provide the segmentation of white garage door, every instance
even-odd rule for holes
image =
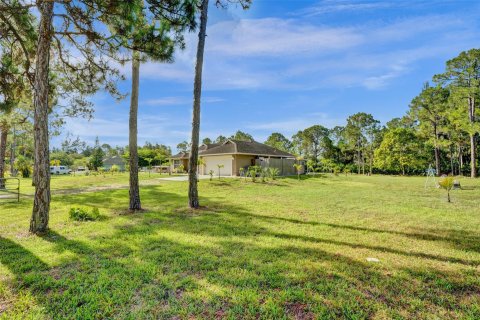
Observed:
[[[230,156],[212,156],[206,157],[204,158],[205,164],[205,174],[209,174],[210,170],[213,170],[215,174],[213,175],[218,175],[218,169],[219,171],[218,165],[223,165],[223,166],[220,170],[220,175],[223,176],[231,176],[232,174],[232,156],[228,155]]]

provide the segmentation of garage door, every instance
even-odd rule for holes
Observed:
[[[205,165],[205,174],[209,174],[210,170],[213,170],[215,173],[215,175],[218,175],[218,165],[223,165],[223,166],[220,170],[220,175],[223,176],[231,176],[232,174],[232,156],[211,156],[209,157],[204,157]]]

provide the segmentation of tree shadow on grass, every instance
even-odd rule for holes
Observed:
[[[375,233],[383,233],[397,235],[415,239],[418,240],[437,241],[444,242],[458,249],[476,252],[480,252],[480,233],[474,233],[463,230],[449,229],[420,229],[420,232],[407,232],[391,230],[355,226],[313,221],[302,220],[291,218],[279,217],[255,214],[247,212],[238,213],[238,214],[249,215],[256,219],[274,222],[275,221],[281,221],[296,224],[316,226],[323,226],[348,230]],[[237,214],[233,210],[232,213]]]
[[[466,315],[476,316],[475,303],[479,303],[479,280],[472,275],[468,278],[460,269],[457,273],[449,273],[426,266],[416,269],[389,270],[386,266],[369,264],[352,258],[342,253],[342,247],[347,246],[383,252],[385,248],[275,232],[263,223],[266,219],[272,223],[284,221],[284,218],[268,217],[254,214],[243,207],[202,197],[201,201],[208,208],[194,214],[175,211],[186,203],[186,196],[160,191],[155,188],[144,188],[145,206],[158,206],[155,202],[161,203],[163,209],[129,215],[124,225],[115,225],[112,234],[91,236],[88,243],[52,231],[43,237],[55,253],[65,258],[55,267],[51,268],[32,253],[13,241],[0,237],[1,261],[17,278],[19,288],[32,293],[50,318],[204,318],[280,318],[300,316],[304,318],[372,318],[378,314],[388,318],[400,317],[415,318],[452,317]],[[93,200],[86,194],[61,197],[68,204],[103,204],[113,210],[124,205],[117,197],[127,197],[124,191],[98,193]],[[395,251],[394,254],[410,254]],[[26,267],[18,266],[17,261]],[[428,259],[435,257],[418,257]]]

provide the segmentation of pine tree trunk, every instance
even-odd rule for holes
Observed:
[[[440,151],[438,147],[436,145],[434,149],[435,159],[436,175],[439,176],[440,176],[441,171],[440,166],[440,156],[439,151]]]
[[[474,133],[473,132],[470,136],[471,159],[471,178],[475,178],[477,173],[476,172],[476,138]],[[475,116],[475,99],[476,98],[473,97],[469,98],[469,119],[472,124],[476,121]]]
[[[35,233],[42,233],[48,230],[50,202],[51,198],[50,191],[49,148],[48,118],[49,104],[48,106],[49,88],[49,59],[52,36],[53,1],[42,1],[38,6],[40,17],[37,48],[34,87],[34,171],[33,178],[35,186],[35,190],[34,201],[30,226],[30,232]]]
[[[3,179],[5,176],[4,177],[5,171],[5,163],[7,144],[7,140],[9,128],[6,122],[0,124],[0,189],[4,189],[5,187],[5,183]]]
[[[13,133],[11,146],[10,159],[10,175],[13,177],[15,177],[17,173],[16,172],[14,164],[15,164],[15,158],[16,140],[16,133],[15,124],[13,127]]]
[[[201,101],[202,79],[203,64],[205,43],[208,12],[208,6],[209,0],[202,0],[200,22],[200,28],[198,36],[198,43],[196,61],[194,87],[193,118],[192,119],[192,128],[191,147],[189,159],[189,189],[188,193],[189,199],[189,208],[197,208],[200,206],[199,202],[197,180],[198,147],[199,143],[200,121],[200,105]]]
[[[463,151],[461,146],[459,146],[459,171],[460,175],[463,175]]]
[[[476,149],[475,151],[476,145],[475,140],[475,136],[474,134],[470,134],[470,140],[471,158],[471,178],[475,178],[476,176]]]
[[[361,152],[362,151],[358,150],[357,155],[357,164],[358,168],[357,169],[359,176],[361,173]]]
[[[129,160],[129,168],[130,172],[129,183],[129,199],[130,197],[129,210],[133,211],[137,210],[141,210],[141,204],[139,186],[138,169],[139,171],[138,158],[137,138],[138,132],[137,124],[138,112],[139,86],[139,81],[140,59],[139,52],[134,51],[132,55],[132,82],[131,99],[129,123],[129,151],[130,155]]]

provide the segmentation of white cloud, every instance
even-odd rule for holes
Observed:
[[[281,90],[311,90],[328,87],[363,87],[371,90],[385,88],[396,79],[405,75],[414,70],[416,63],[424,59],[455,55],[459,49],[474,46],[475,36],[470,23],[455,16],[445,14],[412,17],[390,21],[374,21],[361,26],[341,27],[328,27],[305,22],[299,19],[264,18],[260,19],[241,19],[233,21],[223,21],[208,26],[203,84],[205,91],[218,90],[272,89]],[[148,79],[172,80],[187,85],[193,85],[193,78],[197,36],[190,33],[187,37],[187,49],[178,53],[174,64],[147,63],[142,69],[141,77]],[[329,10],[349,10],[379,6],[386,6],[387,2],[377,3],[363,2],[359,3],[335,2],[328,1]],[[398,45],[403,41],[405,45]]]
[[[326,113],[320,112],[308,114],[304,117],[299,117],[288,120],[273,121],[266,123],[265,122],[259,123],[251,123],[246,125],[246,127],[253,130],[262,131],[274,132],[275,131],[281,132],[287,135],[292,135],[299,131],[316,124],[322,125],[328,128],[332,128],[338,125],[345,125],[345,119],[341,118],[333,118]]]
[[[363,42],[363,36],[351,28],[333,28],[317,26],[303,23],[297,20],[291,19],[287,20],[275,18],[267,18],[263,19],[253,19],[221,22],[211,27],[209,32],[210,36],[205,50],[214,54],[220,54],[230,56],[269,56],[294,55],[301,53],[329,51],[349,48],[357,45]]]
[[[191,97],[178,96],[176,97],[167,97],[155,99],[149,99],[140,103],[149,106],[163,106],[184,105],[188,105],[192,104],[193,100],[193,96]],[[217,103],[224,102],[225,99],[218,97],[211,96],[202,97],[202,103]]]
[[[296,14],[305,16],[310,17],[329,13],[333,13],[345,11],[361,11],[381,9],[392,7],[395,4],[391,2],[371,2],[349,1],[337,1],[328,0],[326,1],[322,1],[316,5],[297,11]]]

